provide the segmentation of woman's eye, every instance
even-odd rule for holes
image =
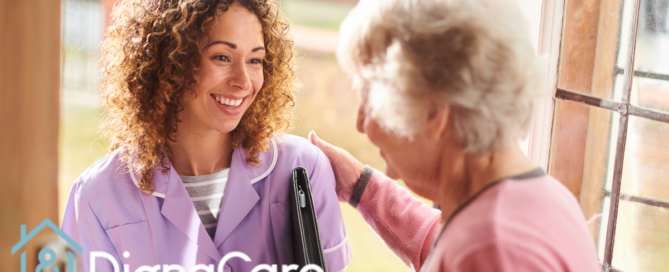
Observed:
[[[249,62],[252,64],[262,64],[262,60],[260,59],[253,59]]]
[[[218,55],[220,56],[215,56],[214,59],[222,61],[227,61],[225,62],[229,61],[229,58],[227,56],[223,55]]]

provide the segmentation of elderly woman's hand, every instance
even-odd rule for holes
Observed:
[[[330,161],[336,178],[336,192],[340,202],[348,202],[351,196],[356,183],[361,175],[364,165],[345,150],[330,144],[319,138],[313,130],[309,134],[309,140],[323,151]]]

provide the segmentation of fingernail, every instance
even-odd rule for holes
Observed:
[[[315,138],[316,139],[318,139],[318,137],[314,130],[311,130],[309,133],[309,137],[311,138],[312,133]]]

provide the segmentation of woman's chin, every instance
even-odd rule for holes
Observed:
[[[390,166],[386,163],[385,166],[385,175],[391,178],[392,179],[396,180],[401,178],[397,172],[396,172],[394,168]]]
[[[221,133],[229,133],[235,130],[239,124],[241,122],[238,120],[236,121],[225,121],[217,122],[217,123],[214,127],[215,130]]]

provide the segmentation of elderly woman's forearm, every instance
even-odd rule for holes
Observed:
[[[389,247],[404,263],[418,271],[422,266],[430,251],[432,242],[439,230],[441,214],[438,210],[433,209],[420,200],[415,198],[405,189],[398,185],[391,179],[376,170],[369,181],[358,205],[357,209],[369,225],[384,241]]]

